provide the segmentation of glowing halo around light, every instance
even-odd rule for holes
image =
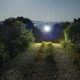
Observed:
[[[51,30],[50,26],[49,25],[45,25],[44,28],[45,33],[46,32],[50,32]]]

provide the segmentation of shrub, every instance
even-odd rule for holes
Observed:
[[[21,53],[22,52],[26,51],[29,46],[32,42],[34,42],[34,37],[32,35],[31,31],[26,30],[25,35],[24,34],[21,34],[18,38],[12,41],[11,45],[12,44],[12,49],[11,49],[11,52],[12,54],[10,54],[11,57],[14,57],[17,56],[17,54]],[[13,52],[12,52],[13,51]]]
[[[52,42],[48,42],[47,45],[52,47],[52,45],[53,47]]]
[[[12,45],[11,54],[12,52],[11,57],[13,57],[18,56],[16,55],[24,51],[26,51],[30,44],[34,42],[35,38],[34,38],[31,30],[27,30],[26,31],[25,26],[22,26],[20,27],[21,31],[21,34],[18,36],[20,37],[18,37],[14,40],[12,40],[11,45]],[[19,23],[15,24],[19,26],[17,27],[21,26],[18,24],[21,24]]]
[[[47,51],[45,52],[52,53],[53,53],[53,47],[52,42],[48,42],[47,45]]]
[[[27,49],[32,42],[34,42],[35,39],[31,30],[29,30],[25,29],[25,24],[21,21],[17,21],[19,20],[12,18],[7,19],[6,21],[3,22],[5,23],[0,26],[0,41],[4,42],[4,43],[6,47],[7,51],[9,51],[9,55],[12,57],[16,57],[18,53],[20,53],[26,50],[27,50]]]
[[[4,42],[0,42],[0,66],[9,59],[9,57],[8,52],[7,52],[4,44],[2,43]]]
[[[42,43],[39,50],[40,53],[45,53],[46,46],[46,42],[42,42]]]
[[[60,42],[63,48],[65,48],[67,43],[63,40]]]
[[[80,22],[77,22],[73,23],[67,27],[64,34],[65,36],[65,41],[67,42],[71,42],[74,46],[75,44],[75,48],[78,50],[76,51],[80,51],[80,28],[79,30],[80,26]]]
[[[65,50],[68,51],[68,54],[69,52],[74,64],[78,67],[80,67],[80,54],[76,52],[80,52],[76,50],[79,49],[75,47],[77,46],[75,45],[70,42],[65,42],[65,40],[62,44],[63,48],[67,49]]]
[[[40,53],[53,53],[53,46],[51,42],[42,42],[42,43],[39,50]]]
[[[41,45],[41,47],[45,47],[46,46],[46,42],[43,41]]]

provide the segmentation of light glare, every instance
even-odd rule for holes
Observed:
[[[44,28],[45,32],[50,32],[51,29],[50,26],[46,25]]]

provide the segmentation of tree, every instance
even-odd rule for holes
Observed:
[[[4,25],[12,26],[16,20],[17,19],[12,17],[7,19],[6,19],[3,21]]]
[[[38,27],[33,27],[33,30],[32,31],[35,38],[35,42],[42,42],[44,40],[43,35],[43,34],[40,29],[36,28]]]
[[[4,42],[4,43],[6,47],[7,51],[9,51],[9,55],[12,57],[18,56],[17,55],[17,54],[22,52],[26,50],[27,50],[27,49],[32,42],[34,42],[35,39],[34,38],[31,30],[25,29],[25,24],[21,21],[16,20],[12,22],[12,19],[10,24],[11,24],[10,26],[8,22],[8,24],[3,23],[5,24],[1,25],[0,30],[0,41]]]
[[[79,22],[80,22],[80,18],[76,19],[75,17],[74,22],[74,23]]]
[[[74,22],[66,28],[65,33],[65,40],[66,42],[70,42],[75,45],[78,50],[80,47],[80,22]]]
[[[72,23],[68,22],[62,22],[61,21],[60,26],[61,29],[65,29]]]
[[[20,21],[18,21],[14,24],[15,28],[13,31],[12,35],[10,36],[14,35],[13,39],[11,36],[12,42],[11,40],[11,45],[10,46],[12,47],[10,51],[12,53],[11,56],[15,56],[19,53],[23,52],[23,51],[27,50],[27,49],[32,42],[34,42],[34,40],[35,40],[31,31],[30,30],[26,30],[24,24]],[[15,30],[15,34],[14,32]],[[16,54],[15,55],[15,53],[16,53]]]
[[[22,21],[25,25],[26,23],[26,18],[24,18],[21,16],[22,17],[17,17],[18,22],[19,21]]]
[[[21,16],[22,17],[17,17],[18,22],[19,21],[22,21],[26,26],[25,25],[26,29],[30,30],[33,29],[34,26],[32,21],[30,19],[26,18],[25,18]]]

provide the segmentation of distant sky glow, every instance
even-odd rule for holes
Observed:
[[[30,20],[43,21],[71,21],[75,18],[76,18],[80,17],[80,0],[0,0],[0,20],[3,20],[7,18],[12,17],[22,16],[28,18],[32,19]]]

